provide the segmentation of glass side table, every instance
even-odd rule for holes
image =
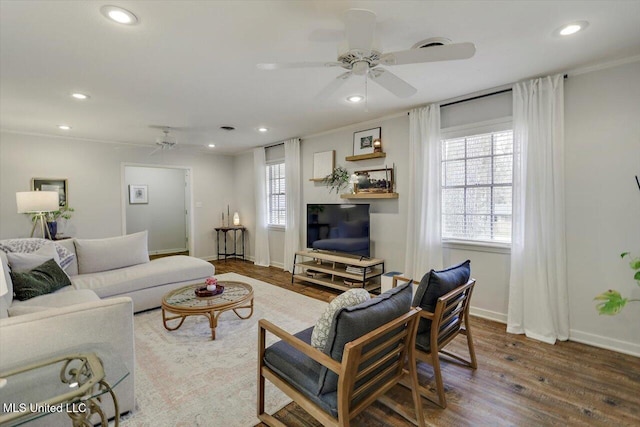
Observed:
[[[130,374],[125,365],[119,360],[109,363],[109,372],[107,373],[99,356],[95,353],[82,353],[78,352],[50,358],[0,373],[0,383],[5,383],[0,389],[0,400],[2,404],[0,415],[0,426],[17,426],[47,415],[62,412],[70,416],[72,426],[93,426],[93,419],[98,418],[102,426],[108,426],[108,418],[101,407],[102,398],[106,393],[111,396],[115,410],[114,426],[119,426],[119,410],[116,396],[113,389]]]

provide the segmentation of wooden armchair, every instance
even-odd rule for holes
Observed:
[[[434,311],[430,311],[424,308],[419,314],[422,322],[418,331],[416,339],[416,360],[432,364],[436,382],[437,398],[425,386],[419,386],[419,391],[421,395],[443,408],[447,406],[440,365],[439,354],[441,353],[473,369],[477,369],[477,364],[469,320],[470,301],[475,284],[475,279],[470,278],[465,283],[452,289],[443,295],[437,298]],[[466,336],[467,345],[470,358],[467,360],[443,349],[456,338],[459,334]],[[407,282],[411,280],[400,276],[394,276],[392,287],[395,287],[398,281]],[[412,385],[404,381],[403,386],[412,387]],[[423,279],[420,286],[426,286]]]
[[[416,414],[420,426],[425,425],[418,388],[414,351],[419,309],[410,309],[411,289],[408,284],[404,289],[398,288],[356,306],[341,309],[336,313],[325,352],[310,346],[311,328],[292,335],[264,319],[259,320],[258,389],[258,399],[257,410],[259,419],[271,426],[284,426],[281,422],[265,412],[265,379],[270,381],[325,426],[349,426],[352,419],[406,376],[405,362],[409,360],[409,376]],[[272,333],[282,340],[265,349],[266,332]]]

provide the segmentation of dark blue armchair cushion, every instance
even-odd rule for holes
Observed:
[[[347,343],[355,340],[409,311],[411,304],[412,290],[410,284],[406,284],[392,289],[376,297],[355,306],[342,308],[335,313],[327,344],[324,351],[336,361],[342,361],[344,347]],[[317,386],[317,393],[321,395],[337,391],[338,376],[326,368],[321,366],[319,380]]]
[[[470,277],[470,259],[459,264],[440,271],[432,270],[424,275],[417,289],[413,302],[413,306],[420,307],[429,312],[433,313],[439,298],[456,288],[467,283]],[[418,328],[418,334],[425,332],[430,330],[431,321],[427,319],[421,318]]]

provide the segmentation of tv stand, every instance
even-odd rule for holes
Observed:
[[[295,279],[342,290],[361,287],[369,291],[380,288],[380,277],[385,271],[383,259],[370,258],[361,256],[314,250],[297,251],[294,257],[294,264],[292,276],[292,285]],[[347,268],[355,272],[347,272]]]

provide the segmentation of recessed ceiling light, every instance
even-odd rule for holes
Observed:
[[[70,130],[71,128],[70,126],[66,125],[58,125],[58,128],[62,130]]]
[[[258,131],[263,133],[268,131],[269,129],[265,127],[260,127],[257,129]]]
[[[138,18],[131,12],[127,10],[120,7],[109,5],[104,5],[100,10],[103,15],[109,19],[115,22],[126,25],[134,25],[138,22]]]
[[[364,97],[360,95],[355,95],[347,97],[347,101],[351,102],[352,103],[358,103],[365,99],[364,98]]]
[[[90,96],[82,93],[72,93],[71,96],[76,99],[81,100],[85,100],[89,98],[90,98]]]
[[[584,29],[590,24],[586,21],[577,21],[564,25],[557,29],[554,33],[560,36],[566,36],[574,34]]]
[[[211,148],[215,148],[215,144],[212,143],[207,145],[209,146],[207,147]]]

